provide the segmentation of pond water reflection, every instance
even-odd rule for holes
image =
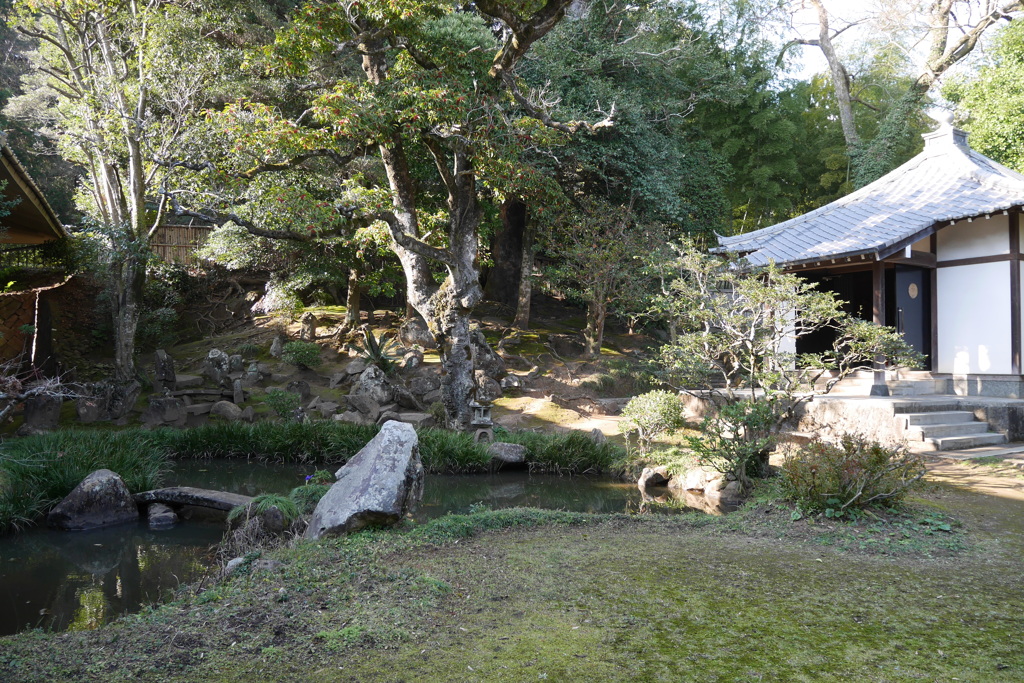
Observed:
[[[489,508],[533,507],[595,513],[622,512],[639,507],[641,497],[636,485],[602,478],[531,475],[524,470],[486,475],[428,475],[425,480],[423,499],[414,518],[423,521],[451,513],[467,513],[474,504],[482,504]],[[179,462],[168,479],[176,485],[205,487],[248,495],[263,493],[287,493],[296,486],[302,485],[306,475],[315,471],[313,466],[303,466],[212,460]]]
[[[151,531],[141,523],[88,532],[57,532],[42,527],[0,538],[0,635],[37,627],[53,631],[94,628],[117,617],[168,598],[179,585],[195,580],[214,562],[213,546],[220,541],[223,529],[222,520],[204,521],[200,515],[168,530]],[[421,522],[450,513],[466,513],[476,504],[489,508],[534,507],[596,513],[621,512],[638,509],[642,498],[635,485],[595,478],[528,475],[525,471],[487,475],[427,475],[423,500],[414,518]],[[312,466],[278,465],[234,460],[180,461],[166,479],[167,484],[217,489],[252,496],[264,493],[287,493],[316,469]]]
[[[200,576],[213,561],[212,546],[219,541],[222,531],[220,524],[188,523],[167,530],[151,531],[143,524],[134,524],[87,532],[63,532],[40,528],[0,539],[0,636],[35,627],[56,631],[94,628],[123,614],[137,611],[143,606],[167,599],[179,585]]]

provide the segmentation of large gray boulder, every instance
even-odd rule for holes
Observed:
[[[366,367],[355,384],[350,394],[366,396],[371,399],[379,405],[383,405],[391,401],[394,396],[394,389],[388,382],[384,372],[375,366]]]
[[[408,384],[409,390],[415,395],[422,396],[440,388],[440,379],[436,375],[433,374],[411,379]]]
[[[23,436],[44,433],[56,429],[59,425],[62,404],[63,400],[60,396],[39,395],[27,399],[24,404],[24,421],[17,433]]]
[[[478,328],[471,332],[471,346],[475,370],[482,371],[486,376],[496,380],[504,377],[507,373],[506,363],[489,345],[484,335]]]
[[[424,321],[417,316],[406,321],[399,329],[399,339],[405,347],[411,347],[418,346],[430,350],[438,348],[436,342],[428,327]]]
[[[158,349],[154,355],[154,386],[156,390],[161,392],[165,389],[174,390],[176,387],[177,377],[173,358],[163,349]]]
[[[230,373],[230,358],[228,354],[216,348],[210,350],[207,356],[203,361],[201,365],[201,374],[206,377],[214,384],[219,386],[227,379]]]
[[[348,533],[365,527],[396,524],[417,505],[422,495],[424,472],[419,453],[417,435],[412,425],[392,421],[384,424],[378,434],[358,453],[336,472],[337,481],[319,502],[308,525],[306,537],[315,539],[324,536]]]
[[[233,402],[225,400],[214,402],[209,412],[210,416],[217,416],[232,422],[242,419],[243,409]]]
[[[141,423],[151,427],[156,427],[165,425],[182,426],[186,423],[187,415],[186,407],[182,398],[172,397],[150,397],[148,406],[140,418]]]
[[[139,516],[138,508],[131,494],[119,475],[107,469],[101,469],[90,474],[48,514],[47,521],[49,526],[63,530],[85,530],[138,521]]]
[[[488,445],[487,452],[493,464],[522,464],[526,462],[527,448],[519,444],[508,443],[504,442],[495,442]]]
[[[113,383],[108,406],[108,412],[110,419],[117,420],[126,416],[129,411],[133,408],[141,393],[142,387],[138,381],[133,380],[126,383]]]

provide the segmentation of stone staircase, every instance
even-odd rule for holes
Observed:
[[[927,412],[909,412],[921,408],[921,404],[911,404],[907,406],[895,406],[895,418],[904,431],[908,444],[913,451],[936,451],[959,450],[1008,443],[1005,434],[990,431],[989,423],[978,420],[972,411],[958,410],[956,404],[944,405],[937,404],[929,405]]]

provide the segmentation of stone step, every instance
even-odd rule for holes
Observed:
[[[971,411],[964,411],[958,401],[916,401],[911,399],[895,400],[893,406],[894,413],[901,417],[911,414],[950,413],[971,413]]]
[[[920,379],[909,378],[896,380],[892,379],[885,381],[891,396],[927,396],[942,393],[946,388],[945,381],[928,378]],[[834,386],[830,393],[832,395],[868,395],[873,384],[873,378],[869,375],[848,377]],[[823,383],[819,382],[819,386],[823,386]]]
[[[925,447],[923,450],[941,451],[966,449],[981,446],[1007,443],[1006,435],[997,433],[986,433],[964,436],[954,436],[926,439],[923,443]]]
[[[989,427],[987,423],[977,421],[973,422],[962,422],[947,424],[938,424],[932,423],[908,427],[904,433],[907,439],[913,441],[924,441],[931,438],[937,438],[983,434],[989,432]]]
[[[977,421],[975,415],[969,411],[935,411],[931,412],[897,413],[900,419],[905,420],[904,424],[908,427],[912,426],[931,425],[944,425],[958,423],[969,423]]]

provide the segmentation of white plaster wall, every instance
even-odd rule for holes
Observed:
[[[931,250],[931,242],[930,237],[926,237],[912,244],[911,248],[913,252],[920,252],[929,253]]]
[[[937,372],[960,374],[1009,374],[1011,370],[1010,296],[1010,266],[1008,262],[937,268],[938,336]]]
[[[1008,217],[999,214],[987,219],[983,217],[976,218],[970,223],[965,220],[960,221],[953,225],[941,228],[937,233],[937,257],[938,261],[978,257],[1009,253],[1009,230]]]

